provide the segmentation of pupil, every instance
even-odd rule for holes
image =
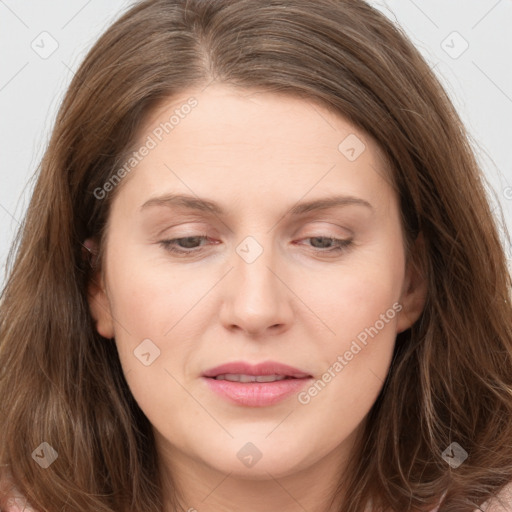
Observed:
[[[195,236],[197,237],[190,237],[182,238],[180,239],[180,243],[182,246],[183,244],[185,248],[192,248],[196,245],[200,238],[200,237]],[[185,241],[184,243],[182,242]],[[191,240],[191,244],[190,242]]]
[[[323,247],[327,247],[331,240],[332,239],[325,237],[313,237],[312,240],[315,241],[320,241],[322,240],[327,241],[327,245],[323,244],[319,244]]]

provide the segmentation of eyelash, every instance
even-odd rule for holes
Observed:
[[[208,239],[208,235],[192,235],[194,236],[189,236],[160,241],[159,244],[164,247],[164,249],[172,253],[182,256],[192,255],[201,251],[201,247],[190,249],[177,248],[176,242],[183,240],[194,238],[204,239]],[[306,237],[305,240],[310,239],[317,238],[330,240],[337,245],[335,247],[324,249],[313,248],[314,252],[317,252],[321,254],[338,254],[342,253],[350,248],[353,242],[352,239],[345,240],[321,235],[319,236]]]

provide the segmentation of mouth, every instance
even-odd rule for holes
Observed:
[[[312,377],[309,373],[303,370],[281,363],[273,361],[268,361],[256,364],[252,364],[242,361],[236,361],[217,366],[208,370],[203,373],[203,377],[216,378],[221,377],[221,380],[241,381],[237,378],[239,377],[243,379],[262,378],[270,377],[279,379],[290,378],[299,378]],[[257,380],[241,380],[244,382],[257,382]],[[261,380],[258,382],[266,382]]]
[[[211,391],[232,403],[243,406],[256,407],[270,406],[282,401],[301,390],[313,378],[311,374],[291,366],[271,361],[253,365],[243,362],[228,363],[211,369],[203,373],[202,377]]]
[[[294,379],[302,377],[296,377],[281,375],[258,375],[236,374],[223,374],[212,377],[216,380],[223,380],[233,382],[241,382],[245,383],[256,382],[274,382],[289,379]]]

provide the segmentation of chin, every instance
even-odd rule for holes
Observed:
[[[233,477],[256,480],[267,480],[271,477],[280,478],[294,474],[314,463],[317,458],[310,442],[306,443],[297,440],[297,444],[291,439],[286,443],[276,439],[275,441],[270,438],[265,439],[268,433],[258,435],[246,436],[237,436],[211,457],[212,453],[204,454],[202,458],[206,464],[225,474],[230,473]],[[308,450],[307,454],[303,451],[306,446]]]

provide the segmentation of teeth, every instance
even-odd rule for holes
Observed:
[[[225,380],[233,382],[240,382],[244,383],[255,382],[271,382],[283,380],[288,377],[281,375],[274,375],[256,376],[240,374],[223,374],[215,377],[216,380]]]
[[[286,379],[287,378],[286,376],[268,375],[266,376],[256,376],[256,381],[259,382],[272,382]]]

